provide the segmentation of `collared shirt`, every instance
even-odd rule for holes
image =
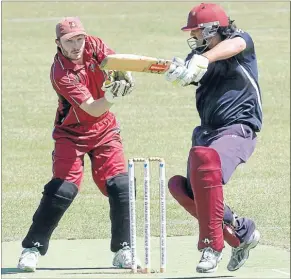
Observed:
[[[210,127],[214,129],[238,123],[247,125],[257,132],[261,130],[262,122],[262,113],[261,94],[258,79],[257,61],[255,51],[254,42],[249,34],[237,28],[237,31],[232,34],[231,38],[240,37],[244,39],[246,43],[246,47],[244,51],[230,58],[209,64],[208,70],[199,83],[196,92],[196,106],[201,119],[201,125]],[[194,51],[187,56],[186,61],[192,58]]]
[[[53,87],[59,98],[57,111],[55,121],[55,126],[63,126],[80,123],[80,124],[90,122],[98,122],[98,117],[91,116],[79,107],[82,103],[91,97],[95,100],[104,97],[104,92],[101,88],[107,74],[99,68],[100,63],[107,55],[116,53],[106,45],[100,38],[92,36],[86,36],[85,41],[85,46],[83,55],[84,65],[76,65],[65,57],[64,57],[59,48],[54,58],[54,62],[51,67],[50,79]]]

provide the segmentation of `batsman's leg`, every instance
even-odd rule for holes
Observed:
[[[256,247],[260,240],[260,234],[258,230],[256,230],[254,221],[248,218],[237,218],[236,220],[235,231],[236,234],[240,239],[241,244],[237,247],[233,247],[232,249],[231,256],[230,260],[226,268],[230,271],[234,271],[239,269],[247,260],[248,259],[250,250]]]
[[[169,179],[168,186],[169,190],[172,195],[183,208],[194,217],[198,220],[196,209],[196,205],[190,183],[187,180],[187,178],[180,175],[176,175]],[[238,247],[240,244],[240,239],[236,236],[233,225],[234,215],[233,213],[227,205],[225,205],[224,208],[223,228],[223,232],[224,240],[232,247]]]
[[[222,250],[224,247],[224,242],[222,225],[223,221],[224,211],[221,164],[218,153],[213,148],[198,146],[191,148],[189,155],[190,181],[195,199],[199,226],[199,234],[198,249],[202,251],[202,257],[196,269],[197,272],[214,272],[217,268],[222,256]]]
[[[224,135],[212,142],[210,146],[216,150],[220,156],[222,166],[223,184],[226,184],[238,165],[247,161],[255,149],[256,141],[256,135],[249,126],[236,124],[226,128],[220,133],[227,133]],[[256,228],[254,221],[248,218],[240,217],[236,216],[232,225],[234,229],[236,237],[239,239],[240,243],[239,247],[233,247],[231,257],[227,267],[229,271],[233,271],[239,269],[246,261],[248,259],[250,250],[258,244],[260,238],[260,234]]]

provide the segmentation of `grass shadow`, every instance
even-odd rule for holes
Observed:
[[[64,274],[73,274],[71,275],[78,274],[118,274],[129,273],[131,269],[122,269],[115,267],[71,267],[73,268],[67,267],[54,268],[52,267],[45,267],[41,268],[37,268],[37,271],[77,271],[88,270],[88,272],[71,272],[61,273]],[[26,272],[21,270],[17,268],[1,268],[1,273],[2,275],[15,274],[21,274],[21,273],[25,274],[29,274],[32,272]],[[93,272],[94,269],[97,272]]]
[[[200,276],[182,277],[165,277],[162,279],[197,279],[212,278],[234,278],[235,276],[222,275],[220,276],[204,276],[198,275]]]
[[[1,274],[12,274],[23,273],[27,273],[29,272],[25,272],[17,268],[1,268]]]
[[[41,268],[37,268],[38,271],[79,271],[84,270],[82,271],[88,270],[88,272],[67,272],[62,274],[70,275],[69,274],[73,275],[90,274],[123,274],[130,273],[130,269],[122,269],[115,267],[71,267],[73,268],[67,267],[54,268],[48,267],[45,267]],[[1,274],[18,274],[22,273],[29,274],[29,272],[25,272],[17,268],[1,268]],[[179,277],[179,279],[190,279],[209,278],[232,278],[235,276],[228,276],[224,275],[220,276],[203,276],[197,275],[199,276],[183,277]],[[163,277],[163,279],[177,279],[177,277]],[[95,270],[95,272],[92,271]]]
[[[70,267],[58,268],[45,267],[43,268],[37,268],[38,271],[51,271],[74,270],[119,270],[119,268],[113,267],[92,267],[68,268]],[[21,270],[17,268],[1,268],[1,274],[10,274],[25,273],[29,274],[31,272],[26,272]]]
[[[161,274],[158,273],[159,277],[158,278],[167,279],[200,279],[211,278],[215,279],[224,278],[233,278],[236,276],[229,276],[225,275],[217,276],[198,276],[192,277],[194,276],[188,277],[160,277]],[[129,274],[130,272],[131,271],[125,272],[125,270],[118,272],[119,271],[113,272],[102,272],[101,269],[99,273],[99,271],[95,272],[84,272],[76,273],[78,272],[70,273],[64,273],[62,274],[71,275],[95,275],[104,274],[102,275],[109,274],[107,275],[114,274]],[[150,274],[146,274],[147,278],[152,278],[147,276],[150,276]],[[157,278],[158,277],[151,277],[153,278]],[[153,274],[152,274],[153,276],[155,275]]]
[[[71,267],[52,268],[46,267],[48,268],[43,267],[45,268],[39,268],[36,270],[41,271],[69,271],[67,272],[63,272],[60,274],[69,275],[94,274],[98,275],[99,274],[125,274],[130,272],[130,269],[123,269],[116,267],[75,267],[69,268]],[[80,271],[78,272],[73,272],[75,271]]]

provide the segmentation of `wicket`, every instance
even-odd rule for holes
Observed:
[[[129,192],[130,224],[131,246],[131,250],[132,260],[131,269],[133,273],[137,273],[137,265],[136,258],[137,254],[136,247],[136,214],[135,191],[135,171],[134,167],[136,163],[140,162],[144,164],[144,235],[145,257],[145,263],[144,270],[146,274],[151,272],[150,265],[151,267],[150,258],[150,190],[150,162],[159,162],[159,181],[160,203],[160,272],[165,272],[166,264],[166,191],[165,166],[165,162],[163,158],[153,157],[148,158],[133,158],[128,160],[129,186]]]

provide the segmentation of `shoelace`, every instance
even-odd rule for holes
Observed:
[[[128,248],[123,248],[123,251],[125,252],[121,253],[121,256],[124,262],[130,262],[131,255],[131,253],[129,257],[128,254],[129,252],[130,254],[130,249]]]
[[[232,248],[232,252],[235,253],[237,253],[241,251],[242,249],[243,251],[243,247],[235,247],[237,248]]]
[[[210,260],[213,258],[212,252],[211,254],[210,249],[207,249],[203,252],[201,261],[205,261]]]
[[[239,260],[240,256],[240,253],[238,253],[244,249],[242,247],[238,247],[236,248],[232,248],[232,254],[236,255],[235,256],[234,258],[233,256],[233,260],[237,261],[235,262],[240,262],[240,258]]]
[[[39,252],[31,249],[30,250],[26,250],[23,254],[23,257],[28,255],[30,256],[34,255],[33,256],[37,257]]]

